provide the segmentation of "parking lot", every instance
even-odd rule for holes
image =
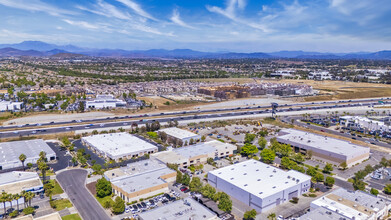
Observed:
[[[166,205],[181,198],[183,198],[181,193],[180,193],[173,189],[168,193],[162,194],[146,200],[126,206],[125,208],[125,212],[122,214],[115,217],[115,219],[131,218],[138,218],[139,213],[149,211],[147,210],[153,209],[157,207]]]

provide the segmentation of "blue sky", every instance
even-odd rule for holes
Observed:
[[[283,50],[298,50],[328,52],[374,51],[391,49],[391,0],[230,0],[0,0],[0,43],[16,43],[26,40],[38,40],[58,44],[73,44],[78,46],[100,48],[143,49],[162,48],[166,49],[187,48],[203,51],[269,52]]]

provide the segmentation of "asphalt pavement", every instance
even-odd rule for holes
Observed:
[[[78,169],[70,170],[64,171],[56,175],[57,180],[65,191],[83,219],[84,220],[109,220],[110,218],[101,206],[88,190],[85,185],[86,178],[87,174],[87,170]]]

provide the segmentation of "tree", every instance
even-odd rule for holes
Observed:
[[[207,138],[203,135],[201,138],[201,140],[203,143],[206,139]]]
[[[23,170],[25,170],[24,163],[26,159],[26,155],[25,154],[21,154],[19,157],[20,162],[21,161],[23,168]]]
[[[85,111],[85,107],[84,102],[80,101],[79,102],[78,111],[80,112],[84,112]]]
[[[97,174],[100,170],[101,172],[102,166],[99,164],[94,164],[92,167],[92,168]]]
[[[291,160],[287,157],[283,157],[281,160],[281,166],[286,169],[293,169],[296,165],[297,167],[297,163]]]
[[[276,214],[274,213],[269,214],[267,217],[269,220],[275,220],[276,218]]]
[[[189,187],[191,191],[196,192],[200,192],[203,185],[199,177],[193,177],[189,184]]]
[[[295,162],[299,163],[303,163],[305,160],[305,158],[301,155],[303,154],[297,153],[295,154],[294,154],[292,158]]]
[[[221,193],[219,196],[218,202],[219,200],[218,207],[219,209],[225,212],[230,212],[232,209],[232,202],[230,198],[226,193],[222,192]]]
[[[242,155],[248,155],[246,156],[256,154],[258,152],[258,148],[254,145],[247,143],[242,147],[241,152]]]
[[[13,197],[14,201],[15,199],[17,203],[17,213],[19,213],[19,200],[21,197],[21,195],[19,194],[14,194]]]
[[[254,209],[250,210],[252,211],[246,211],[244,214],[244,215],[243,219],[246,220],[251,220],[255,219],[255,218],[257,214],[256,210]]]
[[[314,177],[315,176],[317,172],[315,168],[311,167],[309,167],[306,172],[306,174],[311,176]]]
[[[120,197],[118,197],[120,196],[116,197],[114,204],[112,208],[112,212],[117,215],[118,214],[120,214],[124,212],[125,210],[125,204],[124,200]]]
[[[168,137],[167,134],[168,133],[163,132],[159,132],[160,139],[164,142],[166,142]]]
[[[112,206],[112,202],[110,200],[106,200],[103,205],[104,208],[107,209],[111,208]]]
[[[3,191],[1,195],[0,200],[3,204],[4,210],[5,215],[6,213],[6,203],[8,200],[9,194]]]
[[[98,180],[96,184],[96,188],[97,196],[101,198],[105,197],[106,196],[111,195],[112,191],[111,183],[103,177],[102,178]]]
[[[391,184],[387,184],[384,188],[384,193],[388,195],[390,195],[391,193]]]
[[[379,192],[377,189],[373,188],[371,188],[370,193],[376,196],[380,193]]]
[[[365,189],[365,184],[362,180],[356,179],[355,179],[353,183],[353,186],[355,190],[359,190],[364,191]]]
[[[27,163],[28,170],[29,168],[30,170],[33,166],[33,164],[31,163]]]
[[[260,155],[262,159],[263,162],[268,163],[273,163],[273,162],[275,158],[275,153],[271,150],[266,148],[262,150]]]
[[[335,179],[333,177],[327,176],[325,180],[325,185],[329,187],[333,187],[334,183],[335,183]]]
[[[345,162],[343,162],[339,165],[342,170],[348,169],[347,168],[347,163]]]
[[[42,161],[39,161],[38,164],[38,169],[41,171],[43,179],[43,181],[44,185],[46,181],[45,182],[46,176],[46,172],[49,168],[49,167],[46,162]]]
[[[189,145],[193,145],[194,143],[194,139],[192,137],[189,142]]]
[[[260,137],[258,140],[258,144],[260,149],[262,150],[266,147],[267,143],[267,141],[264,137]]]
[[[24,209],[23,208],[23,213],[26,215],[34,214],[35,210],[33,207],[28,207]]]
[[[190,180],[190,176],[187,174],[185,174],[182,179],[182,184],[187,185],[185,186],[189,186]]]
[[[312,150],[310,150],[306,152],[306,157],[307,159],[311,159],[313,154]]]
[[[384,157],[383,157],[380,162],[380,163],[383,167],[387,167],[389,163],[388,164],[388,160]]]
[[[178,171],[177,172],[176,179],[176,183],[182,183],[182,179],[183,177],[182,172]]]
[[[328,163],[327,163],[323,169],[324,174],[325,173],[329,173],[327,174],[331,173],[332,170],[333,172],[333,168],[332,164]]]
[[[212,199],[214,196],[216,192],[216,189],[210,185],[208,184],[206,184],[203,188],[202,186],[201,193],[202,195],[208,198]]]
[[[245,135],[244,142],[245,143],[251,144],[254,140],[256,136],[255,134],[246,133]]]
[[[313,177],[316,182],[323,182],[324,180],[324,175],[322,173],[318,172]]]

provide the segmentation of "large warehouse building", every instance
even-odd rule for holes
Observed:
[[[193,199],[189,197],[184,200],[179,200],[169,204],[155,208],[149,211],[140,213],[140,219],[143,220],[217,220],[221,219],[217,217],[217,215]]]
[[[12,168],[21,167],[22,165],[21,161],[19,160],[19,156],[22,154],[26,155],[26,159],[24,163],[25,165],[28,163],[36,164],[39,157],[40,152],[45,151],[46,155],[48,161],[55,160],[56,156],[55,152],[51,149],[49,145],[41,139],[36,139],[34,140],[17,141],[11,142],[6,142],[0,143],[0,170],[10,169]]]
[[[201,140],[201,136],[199,135],[186,130],[175,127],[172,127],[168,128],[162,129],[158,131],[159,133],[162,132],[166,133],[168,138],[166,142],[170,143],[177,140],[181,140],[184,146],[186,143],[189,144],[191,139],[193,139],[194,143],[199,141]]]
[[[150,159],[128,164],[127,167],[123,167],[107,171],[104,173],[104,177],[111,182],[114,193],[122,198],[125,202],[129,202],[136,201],[142,198],[147,198],[156,195],[160,193],[164,193],[169,192],[168,183],[175,181],[177,172],[168,168],[165,164],[156,160]]]
[[[155,158],[165,163],[173,163],[177,164],[181,167],[186,168],[191,165],[202,164],[207,162],[207,158],[214,158],[212,159],[223,158],[232,155],[238,148],[234,145],[213,140],[215,141],[206,142],[184,147],[183,147],[161,152],[151,155],[152,158]]]
[[[297,197],[304,193],[308,192],[311,185],[311,177],[299,172],[292,170],[288,171],[284,171],[267,164],[254,160],[250,160],[239,163],[215,170],[208,172],[208,183],[219,190],[224,192],[260,212],[266,211],[280,204],[288,201],[295,197]]]
[[[8,172],[0,174],[0,192],[4,192],[12,194],[19,194],[23,191],[30,191],[38,194],[44,191],[43,186],[38,174],[35,172],[20,172],[14,171],[12,172]],[[24,201],[22,197],[18,201],[19,205],[23,204]],[[14,207],[17,205],[17,201],[15,200],[11,202]],[[9,202],[5,203],[6,207],[12,206]],[[4,208],[4,203],[0,203],[0,209]]]
[[[357,145],[350,142],[320,135],[303,131],[292,129],[285,129],[280,132],[280,136],[277,137],[277,141],[281,143],[291,145],[295,152],[300,152],[304,154],[311,150],[313,157],[335,165],[339,165],[345,161],[348,167],[356,164],[361,162],[369,158],[370,150],[369,148]]]
[[[313,216],[317,216],[321,212],[326,213],[326,216],[337,216],[329,219],[334,219],[338,220],[343,219],[347,219],[351,220],[358,219],[368,219],[372,220],[381,219],[388,215],[388,211],[390,208],[390,201],[373,195],[362,191],[349,191],[343,188],[339,188],[328,194],[310,203],[310,212],[306,215],[299,218],[305,220],[310,219],[314,219]]]
[[[137,137],[127,133],[112,133],[106,134],[95,135],[87,137],[82,137],[82,143],[86,145],[92,149],[97,153],[106,158],[118,161],[121,159],[126,160],[135,157],[143,156],[145,154],[149,154],[154,153],[158,151],[157,147]]]

